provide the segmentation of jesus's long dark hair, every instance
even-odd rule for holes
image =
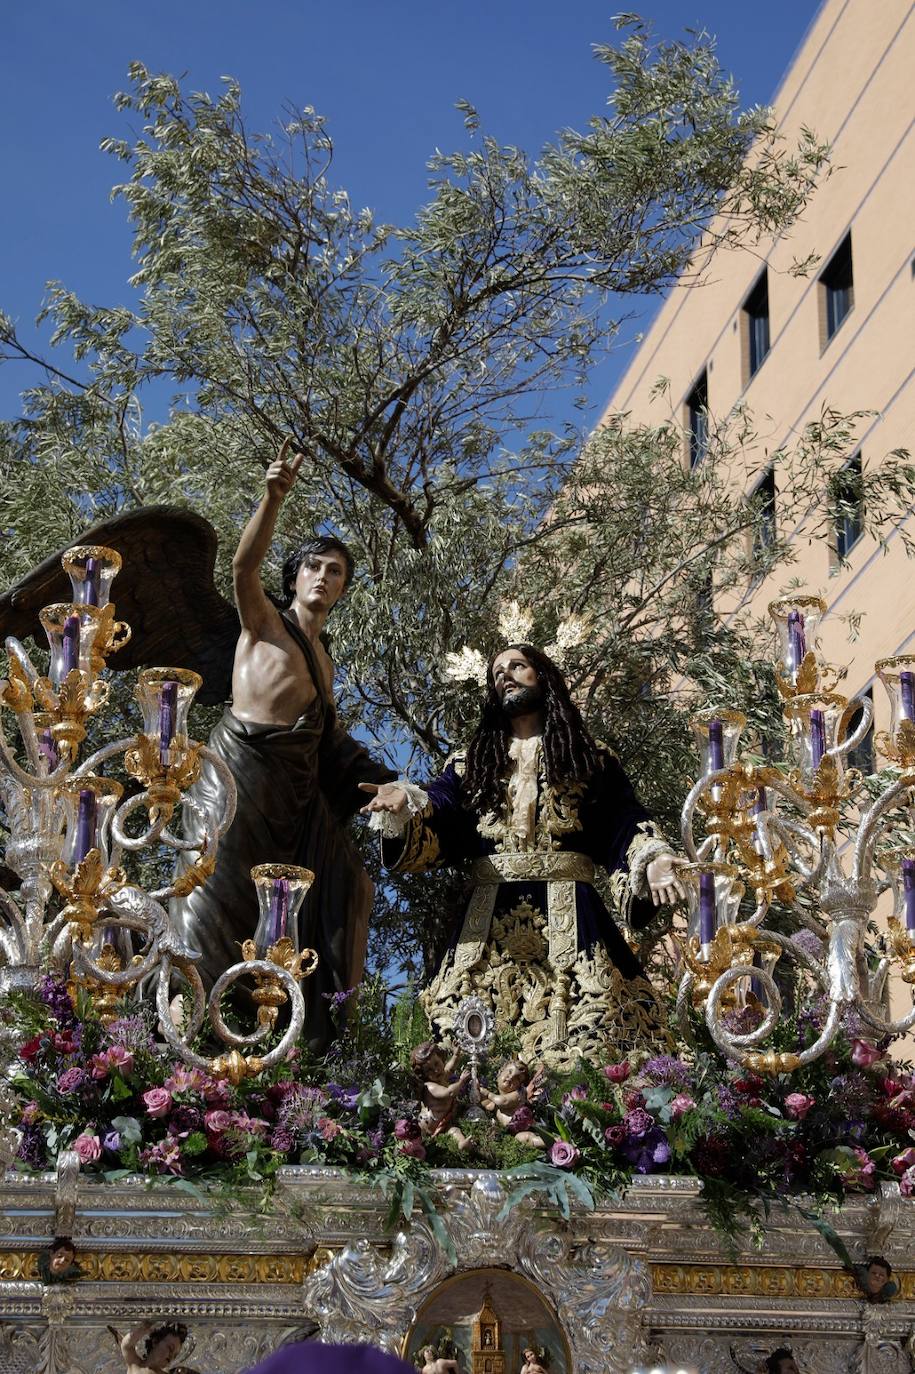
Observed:
[[[543,760],[546,782],[552,788],[571,781],[585,782],[599,766],[600,750],[585,725],[579,710],[572,700],[564,676],[548,656],[531,645],[517,644],[505,647],[518,651],[535,670],[543,695]],[[509,757],[510,727],[496,689],[490,660],[487,673],[487,694],[480,722],[468,748],[463,789],[474,807],[486,811],[496,810],[501,804]]]

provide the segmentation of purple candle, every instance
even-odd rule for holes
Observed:
[[[92,789],[81,789],[79,795],[75,847],[72,861],[74,865],[82,861],[90,850],[95,846],[97,823],[97,797]]]
[[[711,719],[708,724],[709,756],[709,771],[713,772],[724,768],[723,724],[720,719]]]
[[[902,670],[899,675],[900,693],[900,720],[915,721],[915,673],[909,670]]]
[[[268,943],[272,944],[285,936],[287,932],[289,893],[289,881],[284,878],[274,879],[270,904],[268,932]]]
[[[159,709],[159,730],[160,742],[159,747],[160,763],[166,767],[169,761],[169,752],[175,733],[178,691],[178,683],[172,679],[163,683],[160,690]]]
[[[65,618],[62,639],[62,675],[65,680],[70,671],[79,667],[80,627],[80,620],[78,614],[71,614]]]
[[[825,754],[825,727],[824,712],[819,709],[812,709],[810,715],[810,742],[812,766],[815,771]]]
[[[99,606],[99,568],[98,561],[92,557],[88,557],[85,564],[84,589],[84,601],[86,605]]]
[[[901,865],[902,871],[905,911],[905,922],[908,932],[915,932],[915,859],[904,858]]]
[[[767,810],[767,794],[764,786],[757,789],[752,809],[752,812],[756,817]]]
[[[39,756],[45,760],[48,774],[54,772],[59,763],[59,752],[50,728],[44,728],[38,736],[38,746]]]
[[[716,927],[716,910],[715,877],[713,873],[703,871],[699,876],[699,909],[700,945],[709,945],[714,940]]]
[[[787,621],[789,640],[789,669],[796,674],[799,669],[807,653],[804,616],[799,610],[793,610],[788,613]]]

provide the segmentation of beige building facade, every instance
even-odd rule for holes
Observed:
[[[719,253],[704,285],[673,290],[662,305],[612,398],[607,413],[628,414],[631,423],[658,423],[675,415],[685,429],[684,462],[702,460],[706,420],[713,427],[743,403],[770,453],[784,447],[827,407],[844,414],[864,409],[874,414],[859,424],[855,447],[845,456],[851,490],[857,463],[866,467],[897,447],[915,451],[915,131],[915,9],[910,0],[823,0],[773,100],[777,121],[789,140],[806,125],[831,146],[833,173],[818,189],[791,237],[760,245],[758,251]],[[872,668],[878,658],[915,650],[915,561],[908,559],[898,528],[883,527],[884,547],[849,518],[835,525],[833,550],[822,541],[810,545],[798,528],[797,561],[756,587],[751,607],[761,614],[791,576],[825,599],[829,608],[821,639],[826,661],[851,665],[844,690],[850,696],[872,689],[878,730],[887,728],[887,700]],[[741,477],[748,496],[763,482],[774,496],[775,520],[780,521],[777,468],[766,470],[757,451]],[[820,262],[805,278],[790,275],[791,264],[815,253]],[[841,615],[862,613],[859,636],[852,644]],[[670,379],[666,396],[652,392],[660,377]],[[906,523],[915,537],[915,512]]]

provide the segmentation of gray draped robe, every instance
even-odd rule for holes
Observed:
[[[239,794],[235,819],[218,846],[216,869],[205,885],[171,906],[174,921],[189,945],[202,952],[198,968],[208,987],[224,969],[240,959],[240,943],[254,934],[259,912],[250,869],[260,863],[295,863],[311,869],[316,877],[299,914],[300,944],[318,951],[318,968],[304,985],[307,1003],[305,1037],[313,1053],[323,1053],[333,1036],[329,997],[357,984],[362,975],[373,886],[343,827],[365,801],[357,784],[390,780],[397,776],[375,760],[340,727],[312,646],[296,623],[284,615],[283,622],[303,654],[316,689],[315,700],[291,727],[240,721],[228,707],[212,733],[208,744],[230,768]],[[205,766],[192,792],[201,803],[218,811],[221,785],[213,768]],[[184,862],[194,862],[193,851]]]

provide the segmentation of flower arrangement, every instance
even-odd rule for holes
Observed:
[[[537,1105],[520,1108],[504,1131],[487,1122],[463,1123],[472,1147],[460,1156],[447,1136],[423,1136],[405,1051],[371,999],[325,1060],[310,1064],[294,1050],[284,1064],[234,1086],[164,1054],[147,1011],[134,1008],[105,1026],[82,1001],[75,1008],[65,987],[46,977],[37,999],[17,999],[16,1024],[28,1027],[10,1076],[13,1123],[20,1132],[17,1168],[48,1168],[64,1148],[75,1150],[86,1172],[115,1179],[133,1172],[230,1188],[258,1184],[269,1190],[280,1166],[291,1163],[330,1163],[373,1178],[403,1201],[429,1203],[434,1187],[430,1169],[457,1164],[504,1169],[513,1200],[539,1188],[566,1211],[571,1196],[585,1202],[624,1189],[634,1174],[668,1173],[698,1176],[712,1213],[727,1229],[754,1198],[812,1194],[824,1200],[874,1190],[881,1179],[897,1179],[903,1196],[915,1195],[915,1079],[910,1065],[893,1062],[850,1024],[832,1051],[800,1073],[766,1078],[738,1070],[701,1042],[698,1022],[695,1042],[684,1055],[634,1056],[551,1080]],[[535,1127],[543,1150],[522,1146],[514,1137]],[[801,1033],[817,1035],[817,1010],[801,1014]]]

